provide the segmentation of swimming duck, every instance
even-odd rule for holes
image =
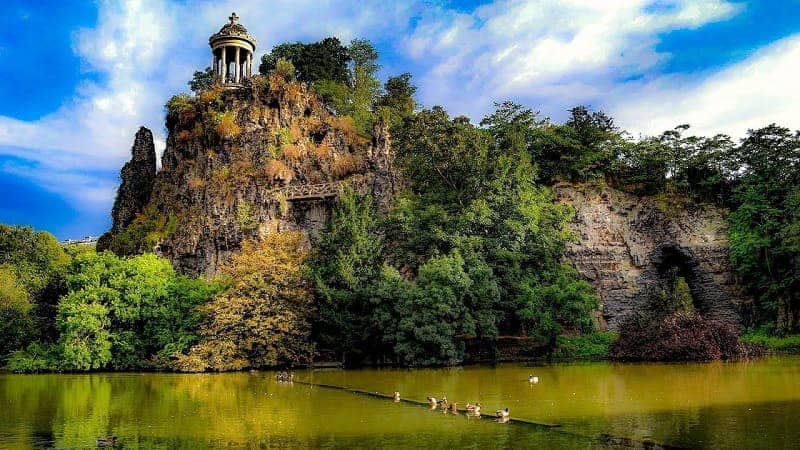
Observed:
[[[114,436],[109,436],[111,437],[97,439],[97,446],[100,447],[112,447],[116,446],[118,437]]]
[[[399,402],[400,400],[400,395],[399,391],[395,391],[393,394],[393,401],[395,402]]]
[[[496,411],[496,417],[501,419],[505,419],[509,418],[509,409],[507,408],[499,410]]]
[[[449,409],[452,414],[456,415],[459,413],[458,408],[458,404],[457,402],[453,402],[450,406]]]
[[[480,403],[473,404],[467,403],[466,408],[467,413],[470,414],[475,415],[479,415],[481,407]]]
[[[528,381],[531,383],[536,384],[540,381],[539,380],[538,376],[530,375]]]
[[[449,404],[446,396],[443,396],[441,400],[439,400],[438,405],[438,406],[444,410],[445,410],[448,408],[448,404]]]
[[[431,408],[431,409],[435,409],[438,405],[438,402],[436,398],[434,397],[427,397],[427,399]]]

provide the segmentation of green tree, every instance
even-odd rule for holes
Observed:
[[[314,255],[308,264],[319,302],[317,308],[319,312],[315,333],[316,338],[324,350],[332,350],[346,362],[359,362],[367,355],[375,355],[375,344],[381,340],[381,332],[370,325],[373,313],[373,305],[369,296],[378,277],[383,257],[383,240],[378,228],[378,218],[370,197],[360,195],[348,187],[341,193],[326,227],[316,241]]]
[[[15,319],[8,318],[10,327],[13,322],[20,326],[25,323],[25,330],[19,329],[18,338],[9,339],[4,351],[16,350],[27,344],[30,340],[42,338],[49,340],[54,339],[55,315],[55,306],[60,296],[64,294],[63,283],[70,258],[53,236],[44,232],[35,232],[30,228],[0,224],[0,267],[6,273],[4,281],[9,293],[7,299],[9,308],[8,313],[14,315]],[[25,302],[21,302],[19,295],[19,288],[26,292]],[[13,349],[12,342],[18,347]]]
[[[538,280],[530,275],[521,283],[521,287],[516,299],[518,306],[517,313],[526,334],[534,336],[546,343],[550,350],[555,350],[557,343],[557,337],[567,330],[588,333],[594,331],[594,323],[591,315],[599,305],[597,297],[589,283],[578,278],[574,268],[567,266],[556,267],[553,274],[546,274],[543,280]]]
[[[380,116],[384,118],[391,126],[399,125],[402,120],[411,116],[414,112],[416,106],[416,102],[414,98],[417,88],[411,84],[412,75],[408,72],[395,77],[389,77],[384,85],[383,93],[378,98],[376,102],[376,108]]]
[[[747,317],[750,324],[773,322],[778,329],[785,331],[797,330],[800,325],[800,273],[796,243],[798,198],[800,189],[800,134],[775,125],[750,131],[736,151],[742,166],[733,190],[733,201],[736,207],[729,217],[730,225],[730,256],[739,278],[755,298],[755,307]]]
[[[324,80],[343,84],[349,81],[347,65],[350,60],[348,49],[342,45],[338,38],[328,37],[320,41],[306,44],[298,42],[281,44],[273,47],[272,51],[263,56],[259,68],[260,73],[267,74],[276,68],[278,60],[284,59],[292,63],[296,71],[297,79],[304,82],[312,83]]]
[[[30,301],[28,293],[13,271],[7,266],[0,265],[0,357],[4,357],[9,353],[24,347],[28,344],[33,333],[34,321],[31,314],[33,306]]]
[[[456,252],[451,255],[431,259],[420,268],[415,290],[412,295],[403,298],[404,302],[398,305],[399,315],[395,347],[395,352],[402,362],[409,365],[454,364],[462,361],[464,349],[463,342],[457,338],[459,334],[474,335],[475,326],[466,306],[464,293],[472,287],[472,281],[464,270],[464,259]]]
[[[374,119],[373,107],[377,99],[380,85],[375,73],[381,67],[377,64],[378,52],[368,40],[362,39],[353,39],[348,48],[348,52],[351,59],[350,76],[350,85],[352,89],[352,104],[350,113],[360,133],[367,135],[371,133]]]
[[[177,362],[186,370],[236,370],[250,367],[254,368],[306,362],[311,355],[310,330],[310,318],[313,312],[313,299],[302,269],[308,254],[303,234],[296,232],[270,234],[259,242],[244,245],[241,253],[232,257],[224,270],[230,281],[230,287],[211,302],[201,307],[205,319],[201,329],[202,341],[193,347],[187,356]]]
[[[82,291],[70,294],[59,303],[57,322],[60,332],[59,347],[61,359],[59,363],[61,368],[72,370],[88,370],[104,368],[111,362],[112,335],[109,330],[110,326],[109,310],[105,305],[118,294],[109,288],[102,288],[89,291]]]
[[[127,369],[147,367],[163,368],[170,367],[175,356],[198,341],[197,330],[201,317],[195,308],[206,303],[224,287],[219,283],[208,283],[202,280],[177,276],[168,260],[149,254],[122,259],[109,252],[98,253],[87,252],[76,255],[67,282],[70,293],[59,302],[58,311],[59,347],[65,366],[76,371],[102,368]]]
[[[192,79],[188,83],[191,90],[196,93],[199,93],[209,89],[213,86],[214,82],[213,75],[213,71],[211,67],[207,67],[202,71],[195,71]]]

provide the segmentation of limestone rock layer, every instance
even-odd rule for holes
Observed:
[[[647,307],[647,291],[660,288],[669,268],[678,269],[688,284],[697,310],[706,317],[738,323],[737,307],[747,299],[735,283],[728,257],[727,224],[724,211],[711,205],[698,204],[666,196],[658,197],[638,197],[607,187],[572,185],[562,184],[555,187],[559,200],[574,206],[577,215],[570,227],[579,239],[569,247],[567,254],[583,276],[592,283],[599,295],[602,303],[601,327],[615,329],[629,316]]]

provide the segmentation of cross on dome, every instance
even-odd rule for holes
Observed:
[[[234,11],[229,18],[231,24],[236,24],[239,18]]]

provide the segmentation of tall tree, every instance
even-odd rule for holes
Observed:
[[[230,287],[201,309],[206,318],[201,328],[202,339],[179,364],[192,369],[232,370],[308,362],[312,351],[309,338],[311,330],[309,319],[313,311],[313,298],[302,269],[308,254],[304,237],[300,232],[272,233],[259,242],[245,244],[240,254],[232,257],[223,270],[230,280]]]
[[[351,114],[358,130],[363,134],[371,134],[374,116],[372,109],[378,95],[380,84],[376,77],[376,72],[381,67],[377,64],[378,52],[368,40],[362,39],[355,39],[349,44],[348,51],[351,59],[350,80],[352,91],[352,109]]]

